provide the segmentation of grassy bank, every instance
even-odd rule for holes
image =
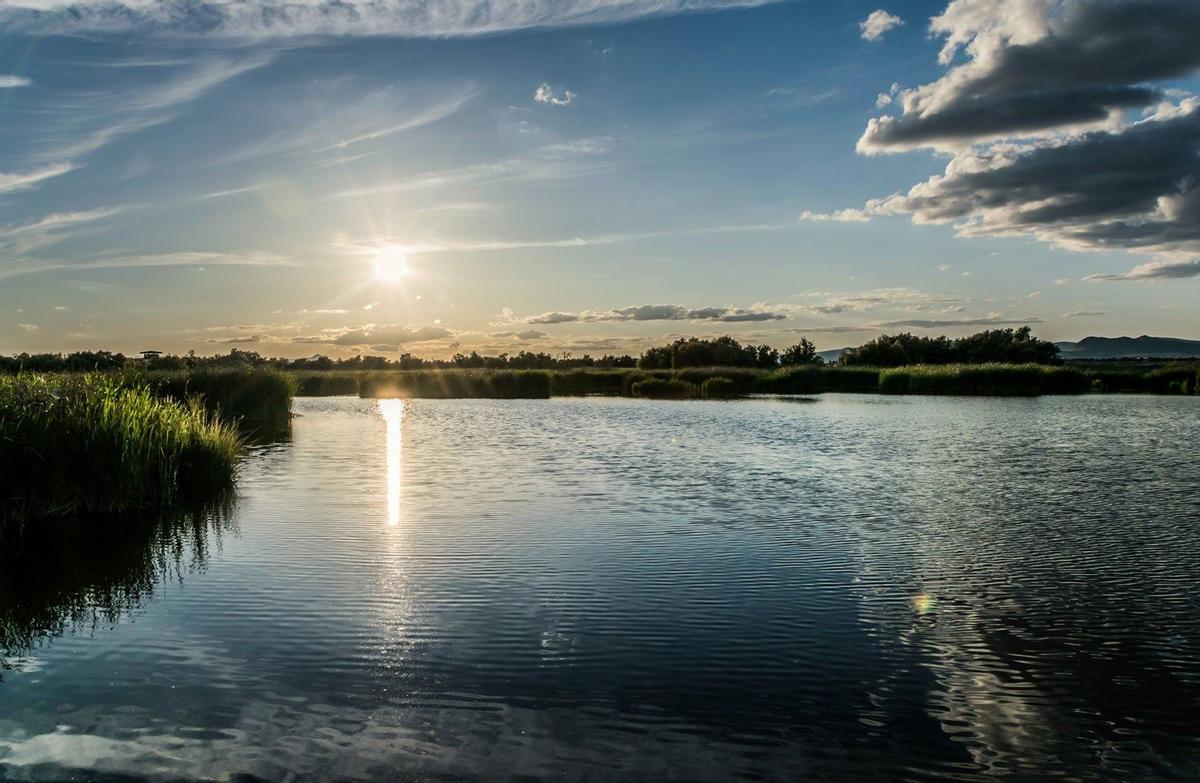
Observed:
[[[182,401],[195,399],[208,411],[224,420],[236,423],[249,434],[282,432],[289,428],[291,401],[301,386],[299,379],[290,373],[270,368],[256,369],[203,369],[157,372],[127,376],[127,381],[134,385],[144,384],[156,395]]]
[[[241,441],[235,425],[218,419],[196,400],[180,404],[160,397],[148,387],[111,375],[21,375],[0,377],[0,517],[11,522],[74,513],[119,513],[139,509],[166,507],[181,500],[222,491],[231,486]]]
[[[542,371],[431,370],[365,372],[358,375],[358,395],[365,398],[409,397],[414,398],[486,398],[509,399],[545,399],[551,396],[551,373]]]
[[[888,394],[970,395],[986,396],[1035,396],[1043,394],[1079,394],[1090,390],[1090,381],[1083,373],[1070,368],[1031,364],[986,364],[982,365],[916,365],[882,370],[879,374],[878,392]]]
[[[1116,366],[1009,364],[914,365],[884,369],[868,367],[813,365],[767,369],[718,367],[671,370],[622,369],[582,369],[534,371],[448,369],[401,371],[305,371],[293,373],[301,396],[358,395],[364,397],[497,397],[501,398],[593,395],[695,398],[707,396],[701,391],[707,381],[721,379],[708,396],[736,397],[754,394],[817,394],[825,392],[1009,396],[1098,392],[1174,394],[1194,394],[1200,391],[1200,376],[1194,362],[1149,366]]]

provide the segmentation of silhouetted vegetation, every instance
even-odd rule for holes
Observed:
[[[801,338],[800,342],[783,350],[779,355],[779,364],[786,367],[790,366],[823,364],[823,360],[817,355],[815,344],[805,338]]]
[[[729,378],[722,376],[718,376],[707,379],[700,385],[700,392],[701,396],[707,399],[729,399],[737,396],[736,384]]]
[[[982,364],[978,365],[917,365],[881,370],[877,387],[880,393],[894,394],[973,395],[998,396],[1035,396],[1041,394],[1078,394],[1089,390],[1089,379],[1082,373],[1074,369],[1033,364]]]
[[[244,430],[251,433],[277,433],[286,431],[290,425],[291,400],[301,384],[293,375],[270,367],[251,368],[213,368],[202,367],[190,370],[148,373],[139,376],[156,394],[180,400],[196,399],[208,410],[225,420],[235,422]]]
[[[637,359],[627,355],[578,356],[528,352],[484,356],[474,352],[440,360],[421,359],[406,353],[392,360],[377,355],[335,359],[319,355],[300,359],[266,358],[255,352],[235,349],[224,355],[201,357],[194,354],[133,359],[104,351],[0,357],[0,369],[37,368],[42,371],[121,370],[174,397],[199,394],[207,407],[261,431],[286,419],[290,393],[312,396],[351,395],[367,396],[540,398],[548,396],[633,395],[632,384],[645,378],[678,379],[698,387],[713,376],[728,378],[735,396],[757,393],[796,394],[879,391],[879,369],[923,365],[1063,365],[1055,344],[1034,337],[1029,328],[988,330],[962,338],[886,335],[846,352],[837,364],[825,365],[807,337],[782,351],[763,345],[743,344],[731,337],[685,338],[648,350]],[[1071,362],[1086,377],[1086,389],[1099,392],[1197,393],[1197,362],[1182,360]],[[922,379],[916,385],[925,390],[940,388],[938,382]],[[1030,385],[1013,380],[1010,387],[1029,394]],[[1059,388],[1044,374],[1036,387]],[[1062,383],[1077,391],[1078,378],[1072,374]],[[291,393],[284,389],[286,377],[295,380]],[[523,372],[541,372],[532,376],[509,375]]]
[[[1061,364],[1058,347],[1054,343],[1042,340],[1032,335],[1030,327],[1025,326],[1018,329],[1004,329],[990,330],[953,340],[944,336],[934,338],[917,336],[911,334],[885,335],[845,352],[840,359],[840,364],[853,366],[893,367],[916,365],[1006,363],[1015,364]]]
[[[361,397],[372,398],[410,397],[417,398],[496,398],[500,399],[549,398],[551,393],[551,382],[549,373],[539,371],[418,370],[414,371],[399,371],[368,372],[359,375],[358,392]]]
[[[732,337],[724,336],[713,339],[697,338],[681,338],[666,346],[648,349],[638,361],[638,367],[645,369],[672,369],[692,367],[749,367],[768,368],[779,366],[780,354],[778,350],[766,345],[743,345]]]
[[[691,399],[699,396],[700,390],[696,385],[679,378],[668,378],[648,377],[631,383],[631,391],[633,396],[655,399]]]
[[[182,404],[156,396],[145,385],[133,385],[115,376],[100,374],[43,375],[22,374],[0,378],[0,518],[16,521],[81,512],[118,513],[139,509],[167,507],[181,499],[204,496],[230,487],[241,442],[236,428],[205,410],[197,399]]]

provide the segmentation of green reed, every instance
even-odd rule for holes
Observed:
[[[129,376],[134,384],[144,383],[157,395],[181,401],[195,399],[207,410],[225,420],[238,423],[245,431],[255,433],[276,433],[288,430],[291,418],[291,402],[300,385],[296,377],[289,373],[272,368],[244,369],[218,369],[199,368],[191,370],[152,372],[142,376]]]
[[[878,392],[890,394],[965,395],[994,396],[1034,396],[1044,394],[1074,394],[1086,392],[1090,384],[1089,377],[1075,369],[1034,364],[986,364],[972,365],[953,364],[949,365],[914,365],[880,370]]]
[[[181,500],[227,490],[232,484],[242,438],[234,424],[220,420],[194,399],[184,404],[160,398],[147,386],[109,375],[20,375],[0,377],[0,518],[19,522],[42,517],[78,513],[118,513],[139,509],[164,507]]]

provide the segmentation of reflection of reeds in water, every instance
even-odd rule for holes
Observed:
[[[19,533],[10,529],[0,539],[0,654],[16,657],[59,635],[115,623],[147,599],[159,583],[179,577],[202,566],[228,523],[231,500],[228,496],[216,503],[188,508],[178,508],[153,517],[124,517],[119,525],[87,524],[88,520],[58,521],[28,527]]]
[[[83,513],[119,513],[137,509],[165,508],[182,499],[203,497],[226,490],[232,483],[241,440],[234,425],[216,419],[195,402],[183,405],[156,397],[145,387],[135,387],[107,375],[51,376],[20,375],[0,378],[0,521],[22,523],[49,516]]]

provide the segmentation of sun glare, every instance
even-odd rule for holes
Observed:
[[[388,246],[379,249],[375,255],[373,263],[375,277],[379,281],[392,284],[400,283],[408,274],[407,255],[403,248],[394,246]]]

